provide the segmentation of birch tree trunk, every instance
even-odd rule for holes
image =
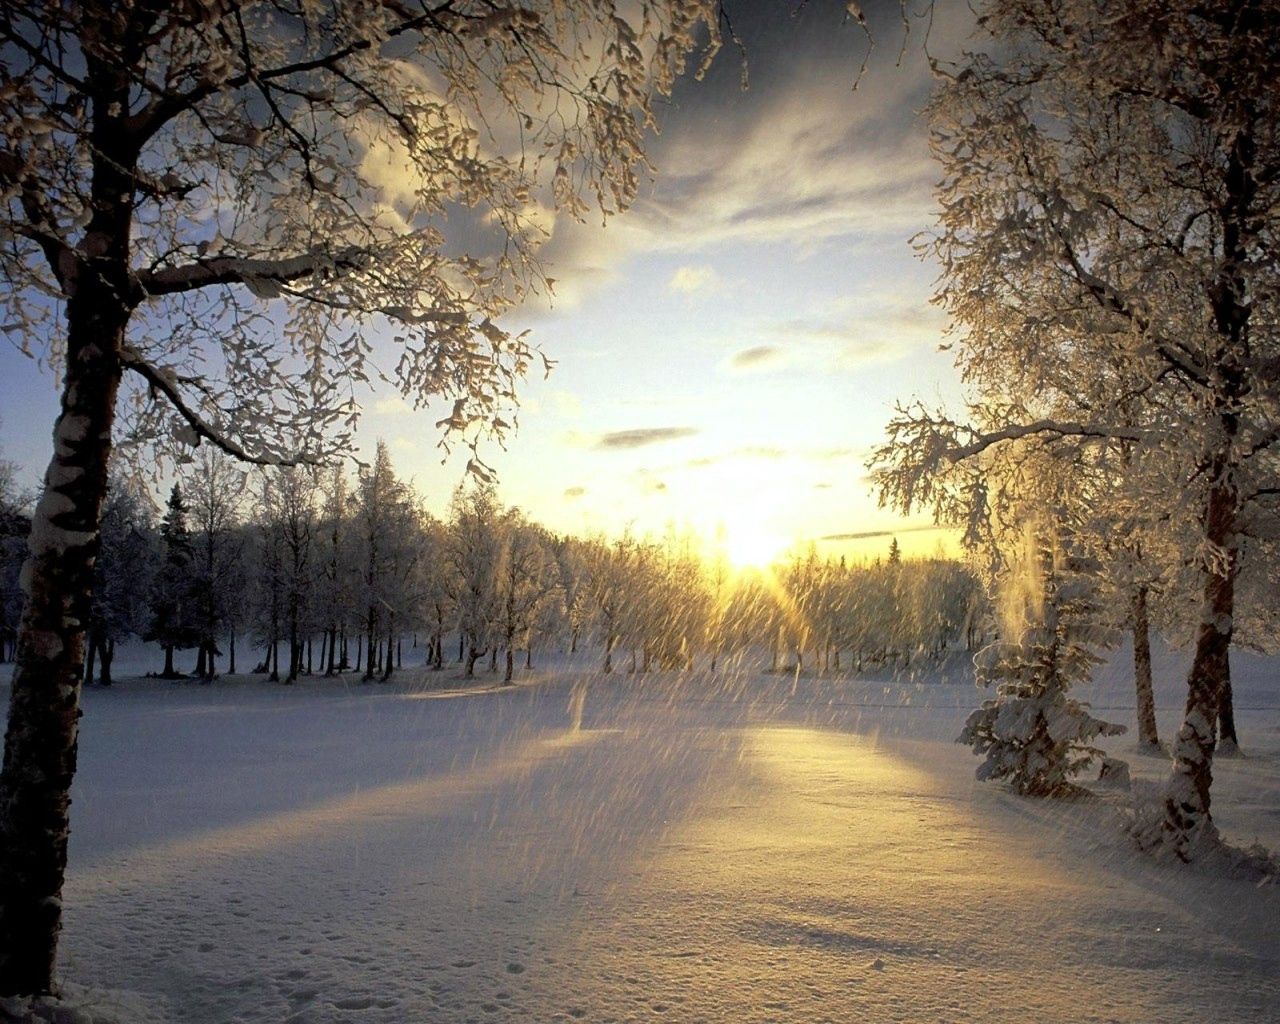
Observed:
[[[1137,717],[1140,748],[1148,752],[1162,752],[1159,743],[1154,703],[1148,611],[1147,600],[1149,594],[1146,586],[1138,586],[1135,591],[1133,601],[1133,646]]]
[[[106,269],[85,265],[67,305],[67,358],[60,413],[54,429],[54,451],[32,522],[28,558],[23,571],[26,601],[20,627],[0,782],[0,995],[43,993],[51,991],[61,916],[61,892],[67,860],[69,794],[76,766],[85,624],[88,620],[101,505],[105,494],[115,401],[121,373],[120,354],[128,312],[122,300],[123,255]]]
[[[1218,733],[1219,739],[1216,751],[1217,757],[1242,757],[1235,725],[1233,698],[1229,660],[1228,660],[1222,685],[1218,718]]]

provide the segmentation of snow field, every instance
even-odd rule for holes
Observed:
[[[209,687],[141,681],[86,695],[61,970],[99,1020],[210,1022],[753,1021],[1274,1021],[1280,1004],[1280,916],[1276,890],[1155,864],[1129,851],[1116,826],[1119,796],[1082,804],[1031,802],[971,778],[978,759],[951,741],[979,695],[954,666],[947,682],[762,676],[591,676],[587,657],[542,670],[539,684],[451,698],[425,688],[421,675],[385,686],[314,680],[289,688],[227,680]],[[1238,656],[1233,664],[1244,759],[1216,764],[1215,815],[1230,840],[1280,846],[1280,726],[1274,661]],[[1122,655],[1083,694],[1103,717],[1133,724]],[[1176,719],[1177,655],[1162,653],[1156,664],[1164,735]],[[1162,760],[1127,756],[1128,735],[1107,742],[1144,779],[1161,775]]]

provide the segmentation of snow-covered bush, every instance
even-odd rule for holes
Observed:
[[[1088,713],[1087,704],[1067,697],[1069,686],[1086,679],[1100,659],[1096,652],[1114,643],[1114,633],[1104,625],[1085,560],[1067,555],[1059,538],[1044,539],[1044,531],[1030,528],[1023,552],[1011,560],[1000,582],[1002,605],[1002,638],[979,651],[975,658],[978,684],[995,687],[996,696],[971,713],[957,742],[970,743],[975,753],[986,757],[975,773],[979,780],[1007,780],[1020,795],[1055,796],[1071,791],[1073,777],[1103,754],[1091,742],[1101,735],[1119,735],[1126,727],[1098,720]]]

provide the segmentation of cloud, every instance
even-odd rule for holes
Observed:
[[[758,345],[735,353],[730,359],[728,364],[731,369],[739,371],[745,371],[765,369],[776,365],[782,361],[783,351],[780,347],[772,345]]]
[[[640,428],[606,433],[600,436],[593,447],[599,450],[628,450],[685,438],[697,435],[698,429],[689,427],[657,427],[655,428]]]
[[[943,531],[953,529],[949,527],[934,525],[918,525],[868,531],[832,534],[817,538],[822,541],[843,541],[872,539],[892,536],[909,533]]]
[[[587,492],[585,487],[579,486],[573,486],[568,488],[563,492],[563,496],[567,499],[576,499],[584,496]]]
[[[713,268],[706,266],[690,266],[686,265],[678,268],[673,275],[668,285],[670,290],[687,295],[691,295],[697,292],[712,289],[719,283],[718,276]]]
[[[684,468],[705,468],[729,461],[758,459],[767,460],[779,460],[787,457],[789,453],[782,449],[774,447],[759,445],[752,445],[713,455],[699,457],[691,459],[684,463]]]
[[[810,22],[805,61],[760,60],[749,92],[742,92],[730,60],[706,82],[680,85],[673,115],[649,153],[658,169],[654,185],[643,189],[630,210],[601,229],[599,222],[575,223],[561,217],[542,255],[554,276],[570,290],[570,305],[604,280],[614,280],[630,260],[655,253],[683,257],[668,287],[689,295],[715,283],[714,273],[697,257],[717,247],[772,244],[810,252],[836,242],[845,254],[853,247],[900,246],[936,219],[932,195],[938,172],[928,150],[927,130],[917,114],[932,84],[923,49],[912,38],[905,62],[894,68],[897,47],[877,48],[857,94],[849,92],[856,67],[849,50],[863,41],[831,32],[831,23]],[[795,53],[797,27],[790,14],[779,14],[754,45],[757,54],[776,46]]]
[[[729,369],[740,372],[767,370],[781,362],[829,372],[855,370],[873,364],[893,362],[924,349],[935,349],[944,336],[945,316],[917,298],[902,298],[892,295],[863,295],[844,297],[814,315],[799,319],[763,321],[752,329],[761,343],[735,353],[727,363]]]

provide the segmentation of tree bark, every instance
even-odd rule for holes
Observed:
[[[89,621],[93,566],[98,547],[101,508],[106,489],[115,401],[121,374],[120,353],[130,309],[125,306],[129,213],[126,185],[102,186],[95,175],[95,212],[84,247],[101,242],[107,252],[93,259],[76,256],[78,281],[67,283],[67,352],[60,411],[53,433],[54,451],[33,517],[23,578],[26,599],[19,634],[0,782],[0,996],[50,992],[61,918],[61,893],[67,860],[70,790],[76,766],[85,622]],[[95,172],[114,159],[111,145],[95,156]]]
[[[1140,747],[1150,751],[1160,751],[1154,704],[1148,610],[1148,590],[1146,586],[1137,586],[1133,599],[1133,646],[1137,717]]]
[[[1193,859],[1195,846],[1202,840],[1213,841],[1217,834],[1210,815],[1210,796],[1215,729],[1223,687],[1228,671],[1234,609],[1234,587],[1239,555],[1233,532],[1237,496],[1229,482],[1220,480],[1224,466],[1218,465],[1219,481],[1211,487],[1205,511],[1206,539],[1222,553],[1226,564],[1205,571],[1203,613],[1189,677],[1184,719],[1173,747],[1173,771],[1165,787],[1163,833],[1162,840],[1183,861]]]
[[[368,614],[368,629],[366,645],[365,660],[366,667],[363,679],[367,681],[373,679],[376,671],[375,664],[379,646],[376,639],[376,611],[370,607]]]
[[[105,688],[112,686],[112,679],[111,668],[114,657],[116,640],[109,638],[100,646],[100,658],[99,685]]]
[[[506,649],[505,660],[505,669],[503,683],[511,683],[513,678],[514,664],[514,652],[509,644]]]
[[[393,672],[395,664],[394,658],[396,651],[396,639],[394,630],[388,634],[385,656],[385,663],[384,670],[381,677],[381,681],[385,682],[389,680]]]
[[[92,683],[95,669],[95,654],[97,645],[96,640],[96,632],[91,631],[88,636],[88,641],[86,647],[85,664],[83,676],[83,684],[88,685]]]
[[[1235,725],[1234,715],[1233,694],[1231,682],[1229,655],[1222,686],[1218,718],[1218,733],[1219,739],[1216,751],[1217,756],[1233,757],[1240,756],[1239,743]]]

